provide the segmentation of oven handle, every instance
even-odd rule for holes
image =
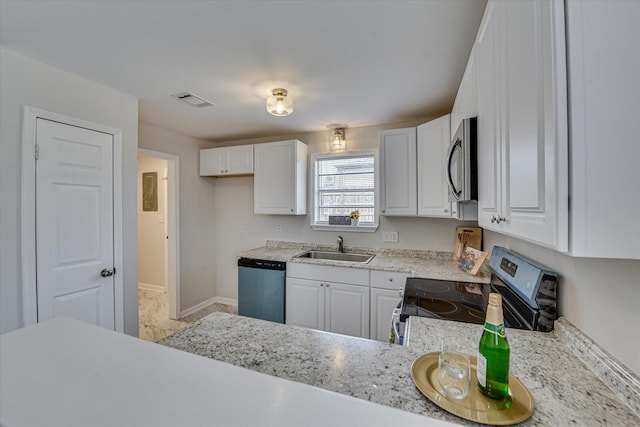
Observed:
[[[457,139],[451,146],[449,151],[447,163],[447,167],[446,172],[449,185],[449,189],[452,194],[458,201],[462,192],[457,190],[453,182],[451,174],[451,164],[453,157],[454,151],[457,146],[463,147],[461,145],[461,140]]]

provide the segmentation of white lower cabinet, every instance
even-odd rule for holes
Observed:
[[[324,330],[325,318],[324,302],[325,298],[324,293],[324,287],[321,282],[314,280],[303,279],[287,277],[286,282],[286,305],[285,320],[286,324],[310,328],[315,329]]]
[[[370,292],[371,298],[370,302],[371,312],[370,320],[371,324],[371,329],[370,336],[372,339],[384,342],[389,342],[389,336],[393,309],[397,307],[403,296],[406,279],[409,275],[406,273],[378,271],[371,271],[371,288]]]
[[[360,269],[289,263],[287,267],[286,296],[286,311],[285,318],[287,324],[299,326],[364,338],[369,338],[370,295],[369,280],[369,271]],[[342,283],[347,280],[351,283]]]

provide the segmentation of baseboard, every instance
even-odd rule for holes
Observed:
[[[183,318],[192,314],[211,305],[215,303],[219,303],[229,305],[237,306],[237,300],[229,298],[219,297],[213,297],[184,310],[180,312],[180,318]]]
[[[215,302],[218,303],[237,307],[238,303],[237,299],[228,298],[222,297],[214,297]]]
[[[160,286],[141,282],[138,283],[138,288],[140,289],[157,292],[165,292],[164,286]]]

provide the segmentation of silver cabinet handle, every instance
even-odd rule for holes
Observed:
[[[100,273],[101,276],[104,277],[109,277],[113,275],[113,270],[108,269],[104,268]]]
[[[494,215],[493,214],[490,218],[490,222],[492,223],[496,223],[497,219],[498,218]]]
[[[393,278],[391,276],[388,280],[391,282],[393,282]]]
[[[326,287],[329,287],[331,285],[327,284],[326,283]]]
[[[499,222],[506,222],[506,218],[504,217],[498,217],[497,220]]]

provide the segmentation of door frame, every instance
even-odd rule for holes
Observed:
[[[150,157],[160,158],[167,161],[168,177],[166,198],[167,208],[167,218],[165,218],[168,228],[167,249],[165,253],[166,261],[166,279],[167,290],[169,297],[169,317],[173,319],[180,319],[180,261],[179,196],[179,156],[163,152],[138,148],[138,154]]]
[[[122,194],[122,130],[115,128],[73,117],[60,114],[25,105],[23,107],[21,173],[21,256],[23,319],[24,326],[32,325],[38,323],[37,300],[36,221],[36,167],[35,150],[37,133],[36,126],[39,118],[57,122],[63,124],[79,127],[111,135],[113,139],[113,232],[114,267],[116,271],[114,277],[114,318],[115,330],[124,333],[124,292]]]

